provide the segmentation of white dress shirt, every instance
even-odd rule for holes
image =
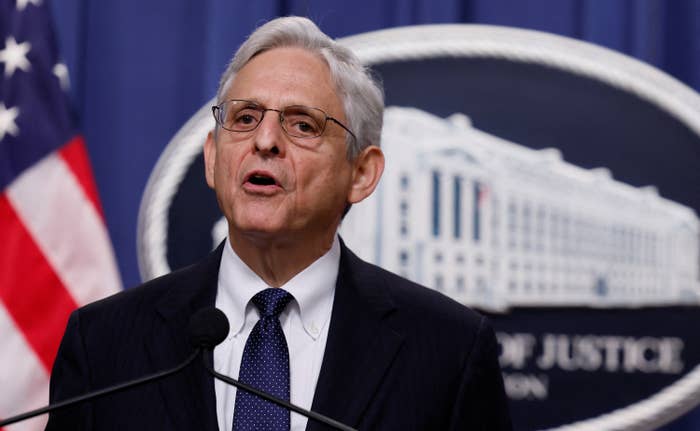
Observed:
[[[290,293],[294,298],[280,315],[280,322],[289,348],[290,368],[290,402],[310,410],[325,350],[340,259],[340,247],[337,234],[329,251],[281,287]],[[255,294],[270,287],[239,258],[227,240],[224,248],[219,271],[217,294],[215,305],[226,314],[231,328],[228,337],[214,349],[214,367],[220,373],[237,378],[246,341],[254,326],[259,319],[259,312],[251,300]],[[215,386],[218,425],[221,431],[232,431],[236,388],[216,379]],[[304,416],[291,412],[291,431],[303,431],[308,421]]]

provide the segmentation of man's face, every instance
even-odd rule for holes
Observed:
[[[208,184],[215,189],[219,204],[228,221],[231,238],[241,234],[249,238],[300,241],[332,238],[346,203],[359,200],[353,191],[356,163],[346,159],[346,132],[338,125],[329,120],[322,136],[314,139],[319,141],[318,145],[306,147],[295,144],[296,138],[289,137],[281,128],[278,112],[268,111],[257,128],[249,132],[234,132],[220,129],[216,141],[210,133],[205,146],[206,175]],[[299,48],[276,48],[257,55],[238,72],[223,100],[240,99],[253,101],[266,108],[281,109],[294,104],[318,108],[347,125],[341,101],[336,94],[326,63],[309,52]]]

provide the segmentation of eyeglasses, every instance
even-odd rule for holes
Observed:
[[[292,137],[305,139],[318,137],[322,135],[329,120],[337,124],[344,129],[356,140],[356,136],[343,124],[320,109],[316,108],[298,105],[290,106],[281,109],[265,108],[253,101],[233,99],[212,107],[212,111],[217,124],[224,129],[235,132],[247,132],[255,130],[261,123],[266,112],[271,111],[279,113],[279,120],[282,128],[286,134]]]

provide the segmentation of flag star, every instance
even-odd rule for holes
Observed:
[[[68,90],[70,86],[68,68],[64,63],[57,63],[53,68],[52,72],[59,80],[61,86],[64,91]]]
[[[19,114],[19,110],[16,106],[9,109],[7,109],[4,103],[0,101],[0,141],[2,141],[7,133],[17,137],[19,130],[15,121]]]
[[[0,51],[0,62],[5,63],[5,77],[7,78],[11,77],[16,69],[20,69],[26,72],[30,69],[30,64],[26,56],[31,48],[30,42],[24,42],[19,45],[13,37],[7,37],[4,49]]]
[[[40,6],[42,1],[43,0],[17,0],[17,10],[21,11],[25,9],[28,4],[33,4],[36,6]]]

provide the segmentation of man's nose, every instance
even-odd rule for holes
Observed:
[[[286,146],[286,137],[280,121],[280,115],[277,111],[269,110],[263,117],[256,131],[255,138],[255,147],[256,151],[264,153],[270,153],[276,155],[282,155]]]

